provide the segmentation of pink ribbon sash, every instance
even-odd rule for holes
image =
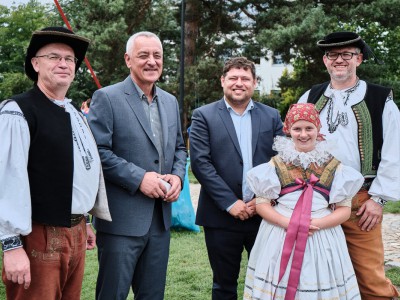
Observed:
[[[282,189],[280,194],[287,194],[299,189],[304,188],[295,207],[289,223],[284,243],[280,266],[279,281],[280,282],[287,268],[290,257],[294,246],[295,248],[289,276],[288,284],[285,296],[285,300],[293,300],[295,297],[299,281],[301,270],[303,260],[311,221],[311,210],[313,193],[313,189],[316,189],[328,195],[329,195],[329,191],[323,188],[314,185],[320,180],[313,174],[311,174],[309,182],[306,182],[302,179],[298,178],[294,181],[297,185]]]

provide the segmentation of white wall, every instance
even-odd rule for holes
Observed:
[[[262,58],[260,60],[260,64],[256,64],[256,75],[261,78],[261,79],[257,86],[256,90],[259,90],[260,94],[270,94],[272,90],[281,90],[278,86],[278,82],[281,76],[286,68],[289,72],[293,72],[293,66],[289,64],[284,64],[280,61],[278,55],[274,64],[272,57],[272,53],[268,55],[269,60]]]

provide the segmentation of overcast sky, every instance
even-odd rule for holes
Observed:
[[[6,6],[10,7],[11,6],[14,4],[14,5],[25,4],[29,2],[29,0],[0,0],[0,4]],[[54,1],[52,0],[40,0],[39,2],[44,4],[49,3],[54,3]]]

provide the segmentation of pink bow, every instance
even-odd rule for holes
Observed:
[[[300,178],[295,179],[296,186],[294,186],[282,189],[281,194],[286,194],[304,187],[304,189],[297,202],[290,220],[285,239],[283,249],[281,260],[279,278],[278,282],[280,282],[286,270],[295,243],[294,254],[290,271],[288,284],[285,296],[285,300],[291,300],[295,298],[300,276],[301,269],[311,221],[311,209],[313,193],[314,188],[319,190],[329,195],[329,191],[325,189],[315,186],[315,184],[320,180],[312,173],[308,182],[307,182]]]

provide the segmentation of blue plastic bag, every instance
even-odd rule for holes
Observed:
[[[195,224],[195,214],[193,206],[191,200],[189,183],[188,170],[190,165],[190,161],[188,158],[186,166],[186,173],[184,179],[184,186],[177,201],[172,203],[172,228],[190,230],[188,231],[200,232],[200,227]]]

